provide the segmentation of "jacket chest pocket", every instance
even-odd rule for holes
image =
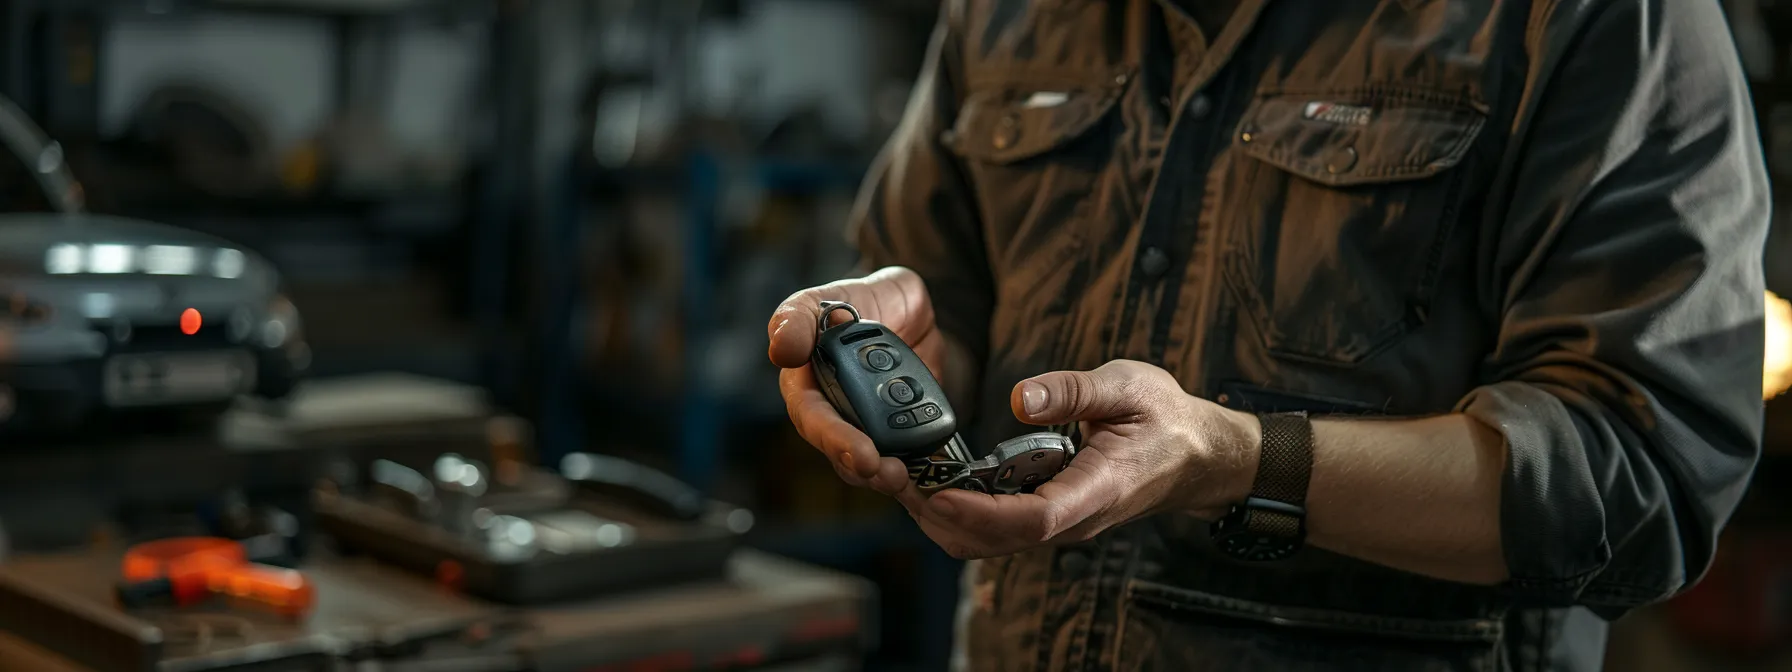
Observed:
[[[1106,193],[1113,134],[1105,122],[1123,90],[1107,78],[1089,81],[1068,77],[1029,81],[1018,78],[988,80],[973,84],[944,143],[961,158],[976,195],[992,265],[1003,296],[1013,298],[1018,294],[1056,295],[1046,285],[1063,276],[1061,267],[1087,240],[1091,203]]]
[[[1467,185],[1467,166],[1458,167],[1483,127],[1485,115],[1475,106],[1431,96],[1378,94],[1353,98],[1278,94],[1260,97],[1246,113],[1236,138],[1239,181],[1229,220],[1235,223],[1226,268],[1227,283],[1237,297],[1243,314],[1273,356],[1334,365],[1353,365],[1375,355],[1424,322],[1445,258],[1445,244],[1457,221]]]

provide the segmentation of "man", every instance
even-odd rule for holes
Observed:
[[[795,294],[772,315],[770,350],[794,424],[849,480],[894,495],[942,548],[973,563],[967,573],[961,661],[986,670],[1599,669],[1607,620],[1685,589],[1709,566],[1718,532],[1738,501],[1759,453],[1763,294],[1760,254],[1770,208],[1755,128],[1728,30],[1715,0],[1330,0],[960,0],[946,2],[906,118],[871,174],[853,225],[869,274]],[[1084,444],[1068,469],[1032,495],[919,494],[900,467],[830,409],[806,367],[819,299],[845,300],[902,335],[942,380],[960,413],[975,413],[974,450],[1043,426],[1079,421]]]

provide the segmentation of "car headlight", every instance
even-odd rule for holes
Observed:
[[[261,329],[261,337],[263,345],[268,348],[279,348],[291,343],[302,340],[302,325],[299,313],[291,301],[283,295],[277,295],[268,307],[267,318]]]
[[[53,314],[52,307],[48,304],[32,300],[19,294],[14,293],[6,295],[3,301],[4,310],[0,312],[0,320],[17,325],[30,326],[40,324],[49,320]]]

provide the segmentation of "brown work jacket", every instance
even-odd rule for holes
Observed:
[[[1762,249],[1770,203],[1755,121],[1726,22],[1714,0],[1238,0],[1216,19],[1203,0],[947,0],[906,116],[870,175],[851,228],[866,263],[910,266],[926,279],[942,327],[984,362],[971,445],[981,447],[1028,430],[1006,412],[1011,386],[1027,376],[1133,358],[1164,366],[1191,393],[1240,409],[1402,416],[1463,412],[1504,434],[1508,451],[1500,511],[1510,582],[1490,589],[1428,579],[1308,547],[1288,562],[1240,563],[1214,551],[1205,520],[1160,514],[1080,544],[973,563],[968,573],[960,651],[975,670],[1598,670],[1607,619],[1681,591],[1710,565],[1718,531],[1737,503],[1760,450],[1763,331]]]

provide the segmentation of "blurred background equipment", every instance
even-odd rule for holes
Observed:
[[[147,153],[143,160],[180,183],[166,186],[174,191],[196,192],[210,198],[222,199],[262,197],[279,187],[280,172],[268,128],[250,110],[227,95],[198,85],[176,84],[154,89],[132,117],[129,138]]]
[[[541,604],[595,596],[649,586],[722,579],[739,537],[751,528],[752,514],[743,509],[707,501],[684,485],[654,471],[618,458],[577,453],[563,459],[560,474],[528,466],[501,471],[497,478],[483,463],[453,454],[441,455],[425,473],[384,459],[373,462],[363,488],[331,481],[320,485],[314,502],[321,530],[338,541],[338,548],[364,553],[484,599],[513,604]]]
[[[0,354],[0,386],[5,395],[0,431],[63,432],[99,413],[150,410],[165,413],[195,409],[220,409],[241,394],[276,400],[288,395],[309,367],[310,357],[296,308],[281,293],[280,277],[262,257],[221,239],[157,223],[87,212],[80,187],[63,160],[61,149],[10,101],[0,96],[0,131],[6,132],[12,166],[30,174],[52,212],[0,212],[0,289],[8,306],[0,318],[7,346]]]
[[[937,0],[0,0],[0,257],[0,363],[0,384],[0,429],[55,419],[57,429],[6,437],[0,454],[0,672],[239,669],[336,670],[342,665],[424,670],[787,669],[940,670],[947,666],[960,570],[886,497],[845,486],[789,426],[764,349],[766,315],[788,293],[850,273],[857,259],[841,232],[865,169],[900,118],[940,5]],[[1792,354],[1787,305],[1769,296],[1766,457],[1708,578],[1684,597],[1620,620],[1610,647],[1611,670],[1769,670],[1791,658],[1785,548],[1792,445]],[[184,608],[120,608],[121,559],[134,544],[190,536],[225,539],[262,564],[301,573],[316,595],[308,618],[294,622],[210,596]],[[1792,168],[1792,6],[1779,0],[1725,0],[1750,81],[1771,172]],[[1792,293],[1792,237],[1776,222],[1765,263],[1770,290]],[[83,403],[43,406],[46,387]]]

